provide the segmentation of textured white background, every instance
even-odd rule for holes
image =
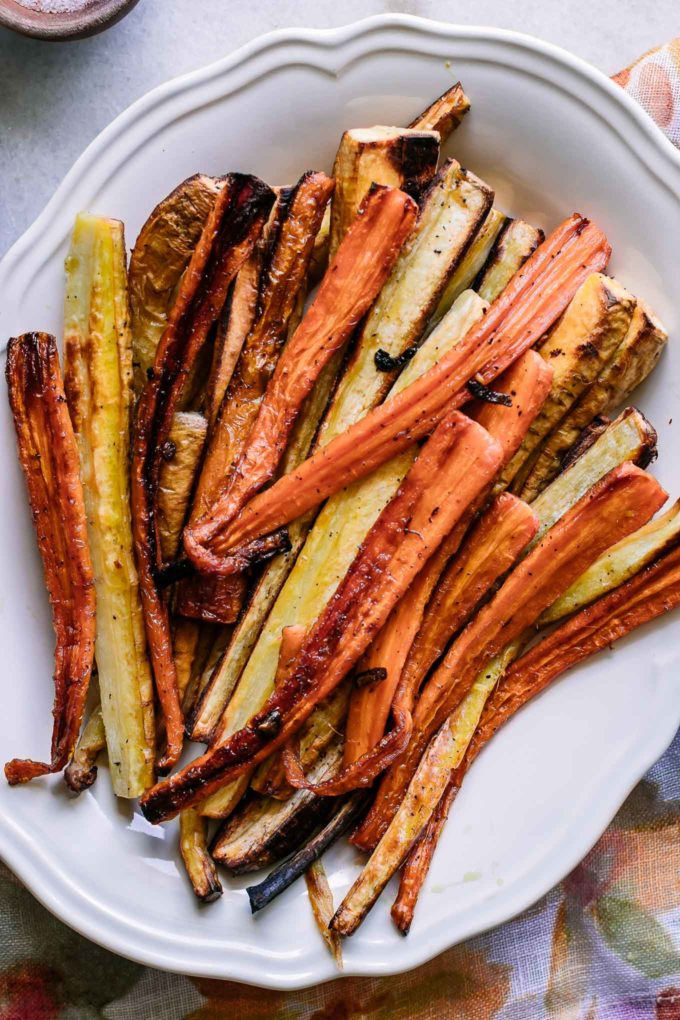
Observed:
[[[450,22],[505,27],[533,34],[559,44],[612,74],[650,47],[680,33],[680,0],[506,0],[294,0],[142,0],[126,19],[100,36],[76,42],[54,43],[25,39],[0,28],[0,255],[4,252],[36,216],[72,163],[96,134],[120,111],[156,84],[217,59],[259,34],[282,26],[333,27],[384,11],[405,12]]]

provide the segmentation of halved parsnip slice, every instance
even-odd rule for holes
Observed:
[[[179,822],[180,836],[179,842],[181,855],[195,895],[203,902],[211,902],[220,897],[223,891],[214,861],[208,852],[207,843],[207,824],[195,809],[189,808],[181,813]]]
[[[564,453],[571,447],[582,430],[598,415],[605,415],[622,404],[654,368],[668,339],[666,331],[650,311],[638,302],[623,340],[599,375],[547,439],[523,488],[522,497],[530,501],[559,473]]]
[[[621,342],[630,324],[635,300],[621,285],[599,273],[593,273],[582,284],[560,320],[540,347],[539,352],[554,367],[553,387],[541,413],[534,422],[521,448],[502,474],[498,487],[510,486],[514,493],[521,495],[524,485],[546,436],[558,425],[580,396],[595,379]]]
[[[98,756],[106,747],[106,736],[100,703],[92,712],[81,734],[72,758],[64,772],[64,778],[67,785],[72,792],[79,793],[93,784],[96,778],[98,769],[95,763]]]
[[[470,289],[484,267],[493,249],[498,235],[506,221],[505,215],[495,208],[491,208],[446,286],[441,296],[429,323],[430,329],[435,327],[452,306],[455,301],[465,290]]]
[[[341,241],[353,221],[364,198],[374,183],[399,188],[418,198],[435,174],[439,157],[439,134],[435,131],[427,131],[378,125],[370,128],[356,128],[344,132],[335,158],[332,175],[337,183],[331,205],[329,262],[333,259]]]
[[[491,303],[505,288],[514,274],[536,249],[544,238],[543,231],[520,219],[508,221],[498,235],[492,251],[474,287],[483,299]]]
[[[461,83],[457,82],[426,108],[408,127],[418,130],[433,130],[439,133],[441,143],[443,144],[449,136],[460,124],[463,118],[470,108],[470,102],[462,88]]]
[[[200,464],[208,429],[208,422],[204,416],[196,412],[178,412],[173,417],[160,474],[158,498],[158,525],[162,557],[164,561],[172,561],[178,553],[182,531],[196,475]]]
[[[155,207],[140,231],[131,255],[129,269],[129,281],[135,393],[140,393],[146,380],[148,371],[153,365],[156,349],[165,328],[178,285],[222,185],[222,180],[197,173],[183,182]]]

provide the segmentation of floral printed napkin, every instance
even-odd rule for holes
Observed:
[[[0,868],[0,1020],[233,1020],[398,1020],[544,1020],[680,1020],[680,733],[672,747],[637,787],[588,857],[556,888],[517,919],[446,953],[409,974],[387,979],[346,979],[297,993],[270,992],[228,982],[195,980],[142,968],[93,945],[50,916],[6,869]],[[680,39],[647,54],[613,78],[643,106],[676,145],[680,146],[680,43]]]

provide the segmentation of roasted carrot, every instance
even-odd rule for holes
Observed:
[[[285,743],[312,711],[338,684],[359,659],[421,567],[472,502],[496,474],[501,458],[500,446],[477,424],[453,410],[445,417],[421,451],[397,493],[377,519],[336,592],[305,639],[291,673],[247,725],[168,780],[157,785],[141,800],[146,817],[154,823],[170,817],[243,773]]]
[[[233,174],[225,179],[182,279],[168,322],[157,349],[153,368],[140,396],[133,434],[131,493],[133,535],[148,644],[157,692],[165,723],[167,749],[156,767],[165,771],[176,762],[181,750],[183,726],[173,658],[167,607],[158,589],[157,578],[161,563],[157,516],[159,479],[163,457],[172,453],[166,445],[174,413],[185,383],[225,301],[229,284],[251,251],[268,215],[274,199],[274,193],[258,179],[247,175]]]
[[[418,644],[423,627],[427,628],[435,614],[429,600],[449,559],[457,552],[469,525],[469,515],[460,521],[423,569],[395,609],[358,668],[361,672],[379,668],[386,671],[385,679],[355,689],[351,699],[345,743],[345,764],[355,761],[376,744],[383,734],[389,711],[405,662],[410,662],[414,655],[412,646]],[[478,401],[470,407],[470,413],[502,446],[504,467],[519,447],[527,430],[539,411],[551,385],[552,371],[548,363],[533,351],[528,351],[498,379],[496,390],[511,397],[512,407]],[[448,633],[449,638],[464,621],[460,620]],[[435,616],[445,627],[448,620]],[[423,677],[422,672],[414,689],[418,688]],[[497,578],[511,562],[497,573]],[[485,502],[486,494],[479,498]]]
[[[14,759],[5,766],[5,775],[11,785],[26,782],[37,776],[62,771],[74,752],[79,733],[93,664],[95,633],[95,595],[93,571],[88,542],[86,513],[79,471],[79,454],[64,392],[55,337],[42,333],[29,333],[9,340],[6,373],[10,404],[16,432],[19,461],[26,481],[31,511],[51,606],[56,640],[55,648],[53,725],[50,763]]]
[[[429,739],[466,695],[483,666],[531,625],[550,604],[608,547],[647,522],[664,502],[666,495],[656,480],[634,465],[626,463],[615,469],[588,491],[543,537],[509,576],[492,601],[483,608],[461,634],[423,689],[413,715],[413,731],[407,751],[398,763],[384,777],[369,815],[352,839],[361,849],[372,849],[384,833],[411,779]]]
[[[580,612],[541,641],[511,666],[484,708],[478,726],[461,765],[452,773],[446,790],[428,824],[410,853],[402,871],[398,896],[392,909],[392,917],[400,930],[406,935],[411,924],[418,896],[423,884],[451,805],[471,764],[498,729],[527,702],[573,665],[609,646],[638,627],[680,605],[680,548],[676,547],[646,568],[638,575]]]
[[[433,814],[409,853],[401,871],[398,895],[391,909],[391,916],[396,926],[403,935],[407,935],[411,926],[419,894],[430,867],[438,841],[448,818],[448,815],[459,789],[457,779],[452,777]]]
[[[234,503],[216,504],[211,512],[212,527],[201,532],[187,551],[201,569],[226,574],[238,572],[264,537],[312,508],[339,489],[365,475],[416,440],[430,433],[449,406],[461,406],[470,396],[467,385],[470,380],[489,383],[539,339],[563,311],[584,279],[592,272],[605,267],[611,249],[601,232],[590,222],[575,214],[567,220],[536,250],[489,309],[483,320],[470,330],[464,340],[408,388],[378,407],[264,492],[241,502],[237,512]],[[255,472],[249,496],[262,486]]]
[[[209,495],[215,501],[206,512],[201,505],[201,518],[193,520],[185,530],[185,548],[198,567],[210,572],[212,568],[202,549],[223,527],[224,522],[233,519],[245,504],[274,475],[299,411],[320,373],[336,351],[340,350],[374,300],[388,276],[403,243],[414,225],[417,206],[405,193],[395,189],[377,186],[369,192],[326,273],[314,300],[278,362],[247,439],[218,496],[215,488],[211,487]],[[250,559],[240,561],[240,570],[248,566]]]

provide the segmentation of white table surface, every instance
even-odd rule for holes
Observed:
[[[221,57],[259,34],[281,27],[332,27],[385,11],[409,13],[446,21],[510,28],[543,37],[614,73],[649,48],[680,34],[680,0],[513,0],[302,0],[142,0],[127,18],[101,35],[83,41],[52,43],[23,38],[0,28],[0,254],[4,253],[36,216],[72,163],[96,134],[120,111],[156,84]]]

